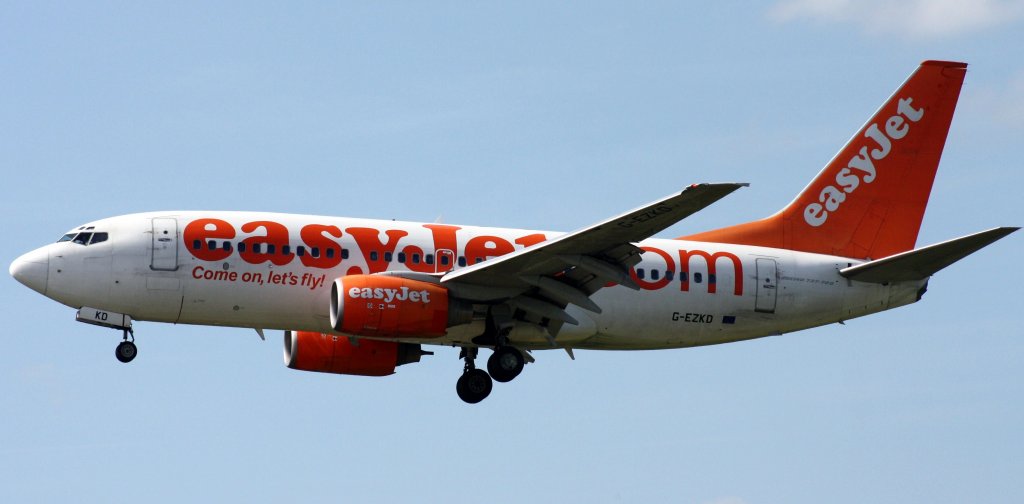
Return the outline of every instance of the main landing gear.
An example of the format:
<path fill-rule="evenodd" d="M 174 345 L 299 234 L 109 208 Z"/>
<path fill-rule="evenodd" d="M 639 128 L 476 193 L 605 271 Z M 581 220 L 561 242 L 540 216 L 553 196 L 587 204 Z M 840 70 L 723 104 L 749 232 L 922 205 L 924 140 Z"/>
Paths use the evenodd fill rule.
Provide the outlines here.
<path fill-rule="evenodd" d="M 508 344 L 508 338 L 515 325 L 511 307 L 507 305 L 496 305 L 489 308 L 484 333 L 472 340 L 478 347 L 463 347 L 459 358 L 465 359 L 464 371 L 457 383 L 456 389 L 460 398 L 467 403 L 474 404 L 480 402 L 490 394 L 493 386 L 492 380 L 504 383 L 513 380 L 522 372 L 526 359 L 522 351 Z M 477 369 L 474 362 L 480 346 L 493 347 L 494 351 L 487 361 L 487 372 Z"/>
<path fill-rule="evenodd" d="M 464 347 L 460 355 L 465 361 L 464 372 L 457 382 L 456 387 L 457 394 L 465 403 L 474 404 L 480 402 L 488 396 L 493 388 L 493 384 L 490 376 L 484 371 L 475 367 L 474 361 L 479 349 Z"/>
<path fill-rule="evenodd" d="M 122 342 L 118 344 L 115 350 L 115 355 L 118 360 L 123 363 L 131 362 L 137 355 L 138 351 L 134 341 L 134 335 L 131 328 L 123 328 L 123 338 Z M 131 341 L 129 341 L 129 334 L 131 337 Z"/>
<path fill-rule="evenodd" d="M 518 349 L 508 346 L 498 346 L 489 358 L 487 364 L 487 368 L 490 375 L 494 380 L 504 383 L 512 380 L 522 372 L 525 364 L 525 359 L 522 353 Z"/>
<path fill-rule="evenodd" d="M 459 357 L 465 360 L 464 372 L 457 382 L 456 390 L 460 398 L 467 403 L 474 404 L 483 400 L 491 393 L 493 386 L 492 378 L 499 382 L 509 382 L 521 373 L 525 364 L 525 358 L 521 351 L 512 346 L 498 346 L 488 360 L 487 366 L 488 371 L 477 369 L 474 362 L 479 350 L 477 347 L 463 347 Z"/>

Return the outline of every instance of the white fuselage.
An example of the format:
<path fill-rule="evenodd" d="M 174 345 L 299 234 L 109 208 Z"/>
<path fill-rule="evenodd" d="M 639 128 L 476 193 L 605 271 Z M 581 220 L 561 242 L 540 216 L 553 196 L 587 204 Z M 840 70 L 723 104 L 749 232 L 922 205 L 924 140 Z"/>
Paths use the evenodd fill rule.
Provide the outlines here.
<path fill-rule="evenodd" d="M 87 245 L 64 240 L 31 253 L 47 266 L 38 291 L 75 309 L 86 306 L 130 315 L 135 320 L 254 328 L 332 332 L 329 320 L 330 292 L 333 280 L 344 275 L 407 271 L 444 272 L 529 246 L 562 234 L 551 232 L 283 214 L 211 211 L 134 214 L 97 221 L 77 229 L 107 233 L 108 239 Z M 603 311 L 599 314 L 570 305 L 566 311 L 581 323 L 563 325 L 556 339 L 558 346 L 586 349 L 655 349 L 715 344 L 779 334 L 849 319 L 915 302 L 927 280 L 886 285 L 848 281 L 837 270 L 862 262 L 845 258 L 769 248 L 650 238 L 638 244 L 646 252 L 630 273 L 641 289 L 612 286 L 597 291 L 591 298 Z M 484 331 L 483 319 L 453 327 L 442 338 L 404 340 L 419 343 L 473 346 L 472 339 Z M 523 325 L 512 332 L 509 341 L 523 348 L 551 348 L 547 337 L 534 326 Z M 220 224 L 204 226 L 193 224 L 198 219 L 214 219 Z"/>

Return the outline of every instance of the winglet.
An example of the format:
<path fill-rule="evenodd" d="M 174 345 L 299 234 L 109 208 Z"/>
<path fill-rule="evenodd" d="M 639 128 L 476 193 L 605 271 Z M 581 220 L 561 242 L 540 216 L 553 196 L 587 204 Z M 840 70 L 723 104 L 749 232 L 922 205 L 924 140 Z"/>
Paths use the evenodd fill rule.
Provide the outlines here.
<path fill-rule="evenodd" d="M 1018 227 L 1003 227 L 992 229 L 907 252 L 843 269 L 839 271 L 840 275 L 853 280 L 874 283 L 884 283 L 919 280 L 927 278 L 942 269 L 990 244 L 1018 230 Z"/>

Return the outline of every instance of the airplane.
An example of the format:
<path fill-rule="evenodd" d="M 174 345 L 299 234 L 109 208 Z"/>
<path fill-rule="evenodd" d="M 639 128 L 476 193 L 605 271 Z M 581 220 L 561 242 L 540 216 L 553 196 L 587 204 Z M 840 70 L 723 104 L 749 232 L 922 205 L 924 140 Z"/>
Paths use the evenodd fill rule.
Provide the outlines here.
<path fill-rule="evenodd" d="M 767 218 L 672 239 L 653 236 L 748 184 L 700 183 L 643 206 L 569 233 L 336 217 L 233 211 L 172 211 L 141 213 L 97 220 L 69 230 L 57 241 L 20 256 L 10 266 L 10 275 L 26 286 L 77 311 L 76 320 L 121 331 L 116 359 L 128 363 L 136 357 L 134 321 L 251 328 L 265 339 L 265 329 L 284 330 L 284 362 L 291 369 L 348 375 L 384 376 L 431 353 L 422 348 L 431 345 L 459 347 L 464 369 L 455 386 L 460 399 L 477 404 L 491 393 L 494 383 L 514 380 L 540 349 L 562 349 L 572 357 L 577 349 L 619 350 L 668 349 L 727 343 L 781 334 L 844 321 L 918 302 L 934 273 L 1020 228 L 1000 227 L 915 249 L 921 223 L 966 71 L 966 63 L 925 60 L 788 206 Z M 484 370 L 474 364 L 481 348 L 492 350 Z"/>

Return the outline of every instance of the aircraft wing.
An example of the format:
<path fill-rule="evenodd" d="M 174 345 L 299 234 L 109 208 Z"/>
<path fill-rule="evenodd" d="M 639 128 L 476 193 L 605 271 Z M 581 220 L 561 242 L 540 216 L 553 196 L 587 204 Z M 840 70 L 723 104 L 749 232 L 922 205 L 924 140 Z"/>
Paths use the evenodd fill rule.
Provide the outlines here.
<path fill-rule="evenodd" d="M 509 301 L 516 307 L 548 318 L 574 323 L 561 309 L 570 303 L 595 312 L 601 309 L 589 299 L 589 295 L 611 282 L 637 289 L 628 272 L 640 259 L 641 249 L 634 244 L 655 234 L 746 185 L 742 183 L 693 184 L 680 192 L 593 225 L 523 249 L 448 273 L 441 278 L 441 283 L 463 286 L 470 284 L 525 294 Z"/>

